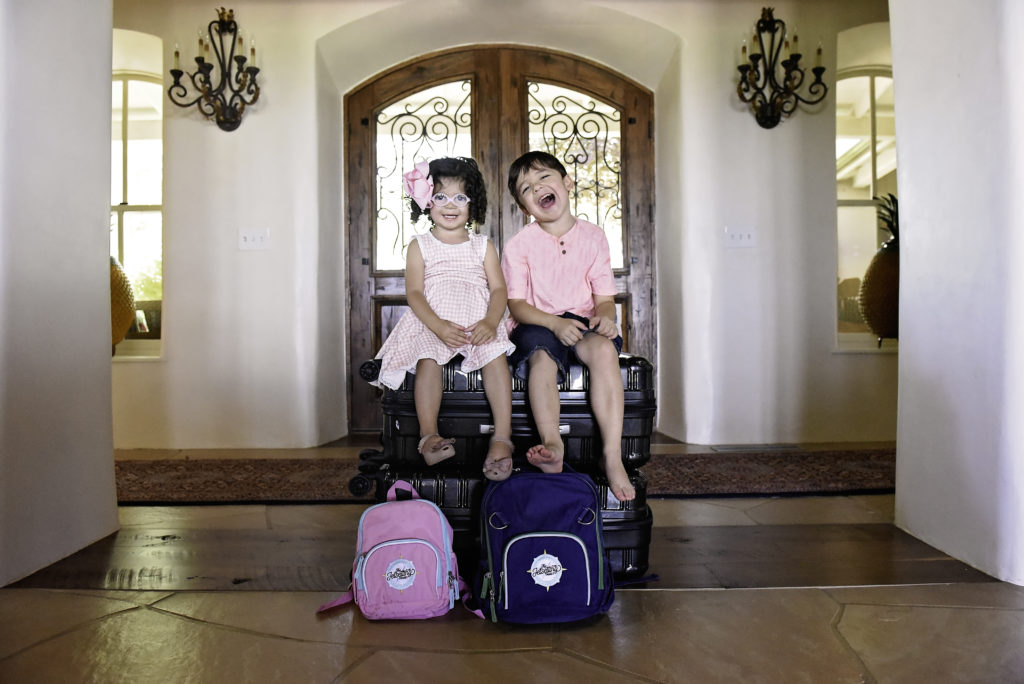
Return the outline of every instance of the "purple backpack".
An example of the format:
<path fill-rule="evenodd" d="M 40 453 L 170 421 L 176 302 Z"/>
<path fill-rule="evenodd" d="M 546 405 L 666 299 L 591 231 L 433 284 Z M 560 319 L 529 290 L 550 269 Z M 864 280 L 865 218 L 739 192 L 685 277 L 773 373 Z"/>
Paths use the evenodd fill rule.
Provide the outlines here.
<path fill-rule="evenodd" d="M 435 617 L 447 613 L 465 588 L 458 571 L 456 558 L 452 546 L 453 532 L 450 524 L 438 506 L 421 498 L 409 483 L 399 480 L 388 490 L 387 501 L 369 507 L 360 518 L 350 589 L 340 597 L 320 607 L 319 612 L 353 601 L 367 619 L 418 619 Z M 399 490 L 412 497 L 399 501 Z"/>
<path fill-rule="evenodd" d="M 551 623 L 576 621 L 606 613 L 614 601 L 614 583 L 609 557 L 604 548 L 599 492 L 590 477 L 565 466 L 563 472 L 552 474 L 529 472 L 514 474 L 506 480 L 488 483 L 481 506 L 481 556 L 477 584 L 477 598 L 483 616 L 492 620 L 519 623 Z"/>

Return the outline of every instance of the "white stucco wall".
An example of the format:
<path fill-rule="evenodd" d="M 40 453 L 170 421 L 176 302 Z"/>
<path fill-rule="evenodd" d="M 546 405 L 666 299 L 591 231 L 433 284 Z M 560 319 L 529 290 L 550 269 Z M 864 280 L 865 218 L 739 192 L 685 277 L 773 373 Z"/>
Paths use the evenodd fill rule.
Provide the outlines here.
<path fill-rule="evenodd" d="M 114 363 L 115 444 L 119 447 L 261 447 L 314 445 L 345 434 L 344 285 L 341 100 L 348 89 L 415 55 L 471 43 L 523 43 L 579 54 L 621 72 L 654 92 L 656 111 L 656 237 L 658 266 L 660 431 L 693 443 L 893 440 L 896 421 L 896 357 L 835 354 L 834 116 L 828 104 L 815 114 L 801 111 L 773 131 L 761 130 L 735 99 L 735 64 L 739 38 L 760 14 L 760 3 L 695 0 L 501 3 L 490 0 L 444 0 L 410 22 L 410 3 L 266 2 L 235 10 L 238 20 L 260 45 L 263 95 L 238 130 L 227 134 L 194 114 L 169 105 L 165 108 L 165 355 L 159 362 Z M 887 19 L 884 0 L 836 1 L 777 4 L 777 15 L 798 26 L 812 45 L 820 32 L 830 75 L 837 30 Z M 114 25 L 163 36 L 168 51 L 214 13 L 198 1 L 171 3 L 116 0 Z M 238 229 L 269 226 L 272 246 L 263 252 L 238 252 Z M 726 251 L 719 236 L 727 225 L 755 228 L 757 248 Z"/>
<path fill-rule="evenodd" d="M 0 587 L 55 561 L 116 530 L 111 414 L 109 261 L 108 252 L 111 17 L 109 4 L 71 0 L 44 0 L 37 3 L 4 3 L 0 9 L 0 226 Z M 39 50 L 49 43 L 70 49 Z M 75 103 L 71 120 L 68 103 Z"/>
<path fill-rule="evenodd" d="M 888 439 L 895 432 L 895 358 L 835 354 L 834 303 L 824 295 L 835 289 L 834 109 L 830 98 L 812 114 L 802 110 L 770 131 L 759 128 L 735 96 L 736 35 L 760 15 L 760 8 L 738 3 L 688 3 L 683 13 L 671 3 L 660 4 L 650 20 L 684 35 L 682 54 L 680 140 L 658 135 L 658 178 L 671 173 L 665 166 L 682 165 L 681 216 L 659 212 L 659 280 L 670 268 L 682 266 L 683 366 L 685 432 L 674 432 L 663 400 L 658 428 L 694 443 L 733 443 Z M 827 74 L 834 74 L 835 33 L 848 27 L 884 19 L 884 8 L 870 3 L 792 3 L 776 6 L 776 16 L 799 27 L 806 53 L 822 38 Z M 726 226 L 752 229 L 758 245 L 751 249 L 724 249 L 722 235 Z M 682 231 L 682 253 L 662 253 L 662 235 L 677 229 Z M 661 292 L 660 315 L 666 313 L 674 293 Z M 662 349 L 662 373 L 668 372 L 671 349 Z M 659 185 L 659 198 L 672 193 Z"/>
<path fill-rule="evenodd" d="M 1024 171 L 1024 103 L 1014 83 L 1017 34 L 1024 23 L 1024 6 L 1013 0 L 977 4 L 959 0 L 903 0 L 892 4 L 892 23 L 901 220 L 900 385 L 896 512 L 897 524 L 930 544 L 1002 579 L 1024 585 L 1024 440 L 1024 274 L 1024 206 L 1020 197 Z"/>
<path fill-rule="evenodd" d="M 842 69 L 874 67 L 883 67 L 892 68 L 892 55 L 889 22 L 878 22 L 871 24 L 866 24 L 854 27 L 842 33 L 842 39 L 838 42 L 836 58 L 837 64 Z"/>
<path fill-rule="evenodd" d="M 315 38 L 327 27 L 381 7 L 382 3 L 303 4 L 259 3 L 236 9 L 236 20 L 257 43 L 262 94 L 236 131 L 223 132 L 196 112 L 165 103 L 164 270 L 164 323 L 163 358 L 155 361 L 116 360 L 114 364 L 114 438 L 118 448 L 306 447 L 326 442 L 345 433 L 345 376 L 342 366 L 343 257 L 338 235 L 340 177 L 321 182 L 317 148 L 332 135 L 317 130 Z M 212 6 L 197 2 L 168 3 L 118 2 L 115 8 L 116 26 L 159 35 L 164 39 L 166 66 L 176 41 L 185 46 L 181 64 L 192 61 L 188 50 L 197 27 L 216 18 Z M 270 249 L 251 251 L 239 250 L 239 230 L 270 230 Z M 335 216 L 323 216 L 320 195 L 334 207 Z"/>

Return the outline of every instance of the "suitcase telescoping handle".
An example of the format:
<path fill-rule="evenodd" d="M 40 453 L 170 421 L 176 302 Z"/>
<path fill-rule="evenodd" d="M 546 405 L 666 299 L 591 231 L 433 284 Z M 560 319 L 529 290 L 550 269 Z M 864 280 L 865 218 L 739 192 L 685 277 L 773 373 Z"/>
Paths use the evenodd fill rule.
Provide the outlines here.
<path fill-rule="evenodd" d="M 480 434 L 493 434 L 495 430 L 494 424 L 480 424 L 479 428 L 480 430 Z M 564 435 L 570 434 L 570 425 L 566 424 L 559 424 L 559 434 Z"/>

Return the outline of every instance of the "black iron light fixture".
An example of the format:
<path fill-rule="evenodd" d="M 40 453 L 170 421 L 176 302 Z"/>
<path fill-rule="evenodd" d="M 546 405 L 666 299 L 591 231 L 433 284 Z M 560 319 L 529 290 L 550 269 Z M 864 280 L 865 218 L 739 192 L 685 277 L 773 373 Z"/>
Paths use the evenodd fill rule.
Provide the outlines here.
<path fill-rule="evenodd" d="M 814 77 L 804 96 L 799 93 L 805 83 L 806 69 L 799 64 L 802 55 L 799 51 L 798 34 L 794 31 L 791 39 L 783 21 L 774 17 L 773 8 L 767 7 L 762 9 L 761 18 L 756 22 L 749 49 L 744 39 L 741 49 L 741 62 L 738 67 L 740 77 L 737 92 L 742 102 L 749 103 L 757 123 L 764 128 L 772 128 L 795 111 L 798 104 L 813 105 L 823 101 L 829 89 L 821 79 L 825 69 L 821 64 L 822 47 L 819 43 L 816 52 L 816 64 L 811 70 Z"/>
<path fill-rule="evenodd" d="M 173 103 L 185 109 L 195 105 L 203 115 L 214 120 L 218 127 L 226 131 L 235 130 L 240 124 L 246 107 L 255 104 L 260 94 L 257 76 L 255 46 L 251 44 L 248 59 L 242 38 L 232 10 L 221 7 L 217 10 L 218 18 L 209 23 L 205 37 L 201 32 L 197 40 L 196 70 L 190 74 L 180 69 L 180 48 L 175 44 L 173 69 L 169 70 L 174 82 L 168 89 L 168 96 Z M 181 83 L 183 75 L 187 77 L 186 84 Z"/>

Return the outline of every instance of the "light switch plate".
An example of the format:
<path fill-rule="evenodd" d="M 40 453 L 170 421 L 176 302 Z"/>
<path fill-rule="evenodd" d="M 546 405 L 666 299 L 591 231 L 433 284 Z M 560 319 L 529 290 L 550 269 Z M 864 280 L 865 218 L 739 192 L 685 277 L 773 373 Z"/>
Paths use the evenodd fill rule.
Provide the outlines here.
<path fill-rule="evenodd" d="M 727 248 L 749 248 L 756 247 L 757 242 L 755 229 L 751 227 L 746 227 L 726 226 L 722 234 L 723 244 Z"/>
<path fill-rule="evenodd" d="M 265 250 L 270 248 L 270 233 L 269 229 L 239 229 L 239 250 Z"/>

